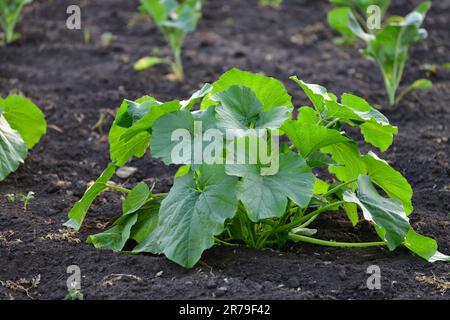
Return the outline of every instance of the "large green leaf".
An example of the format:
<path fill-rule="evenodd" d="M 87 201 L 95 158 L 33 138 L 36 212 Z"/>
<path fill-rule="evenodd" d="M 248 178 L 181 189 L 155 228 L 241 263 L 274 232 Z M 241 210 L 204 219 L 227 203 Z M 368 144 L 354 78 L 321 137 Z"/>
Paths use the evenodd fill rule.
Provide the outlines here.
<path fill-rule="evenodd" d="M 417 233 L 411 228 L 408 232 L 405 240 L 404 245 L 415 254 L 430 262 L 443 261 L 450 262 L 450 257 L 439 252 L 437 243 L 434 239 L 421 235 Z"/>
<path fill-rule="evenodd" d="M 201 106 L 202 110 L 217 103 L 210 98 L 217 93 L 225 90 L 234 85 L 240 85 L 251 89 L 256 95 L 256 96 L 263 106 L 262 111 L 266 111 L 275 107 L 292 107 L 291 97 L 287 92 L 282 83 L 277 79 L 261 75 L 239 70 L 240 69 L 233 68 L 222 75 L 217 81 L 212 84 L 213 88 L 211 92 L 203 99 Z"/>
<path fill-rule="evenodd" d="M 125 199 L 122 204 L 122 210 L 123 214 L 116 222 L 116 224 L 120 224 L 121 220 L 134 213 L 141 209 L 147 202 L 151 196 L 151 192 L 148 186 L 145 182 L 141 182 L 135 186 L 127 195 Z"/>
<path fill-rule="evenodd" d="M 273 107 L 265 112 L 261 112 L 263 108 L 262 104 L 258 99 L 255 93 L 249 88 L 239 85 L 233 85 L 227 89 L 216 94 L 210 97 L 219 104 L 215 109 L 216 112 L 217 126 L 228 133 L 232 132 L 234 135 L 239 136 L 239 133 L 245 134 L 250 128 L 259 129 L 277 129 L 290 117 L 291 107 Z"/>
<path fill-rule="evenodd" d="M 86 215 L 92 203 L 97 197 L 100 193 L 107 189 L 107 182 L 111 179 L 115 172 L 116 167 L 114 163 L 110 163 L 97 180 L 88 188 L 83 196 L 73 207 L 70 211 L 68 215 L 69 219 L 64 225 L 74 229 L 79 230 Z"/>
<path fill-rule="evenodd" d="M 223 165 L 205 165 L 200 168 L 200 173 L 196 182 L 193 173 L 189 173 L 176 179 L 168 196 L 163 200 L 159 214 L 159 226 L 149 237 L 150 241 L 146 240 L 133 251 L 138 252 L 162 252 L 171 260 L 185 267 L 190 268 L 196 264 L 204 251 L 214 245 L 214 236 L 220 234 L 224 229 L 225 220 L 233 217 L 237 209 L 237 200 L 235 192 L 237 178 L 226 175 Z"/>
<path fill-rule="evenodd" d="M 181 106 L 181 109 L 184 109 L 189 110 L 199 101 L 212 91 L 213 88 L 212 85 L 207 83 L 199 90 L 193 93 L 190 98 L 187 99 L 180 102 Z"/>
<path fill-rule="evenodd" d="M 377 110 L 371 106 L 362 98 L 349 94 L 344 94 L 341 98 L 341 104 L 356 115 L 361 119 L 355 119 L 355 117 L 349 118 L 341 118 L 342 120 L 352 124 L 356 121 L 365 121 L 359 125 L 359 126 L 366 142 L 370 143 L 383 151 L 387 150 L 393 141 L 393 136 L 398 133 L 397 127 L 391 125 L 386 117 Z"/>
<path fill-rule="evenodd" d="M 401 203 L 397 200 L 385 198 L 380 196 L 367 175 L 360 175 L 358 179 L 358 189 L 356 194 L 348 190 L 345 192 L 343 197 L 345 201 L 355 203 L 361 208 L 365 219 L 374 223 L 378 234 L 383 239 L 390 250 L 394 249 L 405 241 L 406 236 L 410 228 L 409 221 L 404 211 Z"/>
<path fill-rule="evenodd" d="M 12 129 L 17 130 L 27 146 L 30 149 L 35 146 L 46 131 L 46 122 L 42 112 L 34 103 L 22 96 L 11 95 L 4 99 L 0 99 L 0 109 L 3 109 L 3 114 Z"/>
<path fill-rule="evenodd" d="M 151 142 L 151 150 L 152 156 L 162 159 L 165 164 L 201 164 L 203 161 L 203 149 L 207 147 L 207 143 L 199 145 L 196 141 L 203 141 L 203 135 L 209 129 L 214 129 L 216 125 L 214 114 L 214 108 L 208 108 L 210 109 L 191 112 L 184 110 L 177 111 L 163 116 L 156 121 L 153 126 L 153 138 Z M 179 132 L 180 136 L 173 136 Z M 176 156 L 178 160 L 173 157 Z"/>
<path fill-rule="evenodd" d="M 132 227 L 130 235 L 130 239 L 132 239 L 139 243 L 143 242 L 151 232 L 155 230 L 158 224 L 158 220 L 159 218 L 158 214 L 161 204 L 159 200 L 152 200 L 147 202 L 137 211 L 138 217 L 136 224 Z"/>
<path fill-rule="evenodd" d="M 367 169 L 367 173 L 371 180 L 386 192 L 389 197 L 399 200 L 402 204 L 405 212 L 408 216 L 413 211 L 412 200 L 413 191 L 412 188 L 408 182 L 399 172 L 394 169 L 385 161 L 377 157 L 378 156 L 370 151 L 368 155 L 363 157 Z"/>
<path fill-rule="evenodd" d="M 161 103 L 157 102 L 152 98 L 147 97 L 146 99 L 136 102 L 124 101 L 121 106 L 109 134 L 110 148 L 110 155 L 112 160 L 117 162 L 117 166 L 121 166 L 127 163 L 131 157 L 142 157 L 149 146 L 151 137 L 152 126 L 157 119 L 162 116 L 180 109 L 180 103 L 176 100 L 165 103 Z"/>
<path fill-rule="evenodd" d="M 116 224 L 111 228 L 101 233 L 94 235 L 90 235 L 87 240 L 87 243 L 93 244 L 97 248 L 105 248 L 110 249 L 114 251 L 121 251 L 129 238 L 131 233 L 131 228 L 136 224 L 138 217 L 137 213 L 130 215 L 123 219 L 121 224 Z"/>
<path fill-rule="evenodd" d="M 283 125 L 282 129 L 288 136 L 291 141 L 299 151 L 304 158 L 307 158 L 316 151 L 323 147 L 343 142 L 349 141 L 349 139 L 340 132 L 336 130 L 330 129 L 319 125 L 308 123 L 303 123 L 300 121 L 294 121 L 290 120 Z"/>
<path fill-rule="evenodd" d="M 384 151 L 393 143 L 393 137 L 398 131 L 397 127 L 391 125 L 386 117 L 377 110 L 371 106 L 362 98 L 349 94 L 343 94 L 340 103 L 333 101 L 324 102 L 325 104 L 325 118 L 328 119 L 337 119 L 336 118 L 353 126 L 359 126 L 366 142 L 370 143 L 378 148 L 382 151 Z"/>
<path fill-rule="evenodd" d="M 304 159 L 291 152 L 279 155 L 279 168 L 277 173 L 272 175 L 261 175 L 261 166 L 255 165 L 227 166 L 227 174 L 243 177 L 237 186 L 239 200 L 242 202 L 251 220 L 255 222 L 261 219 L 277 217 L 282 216 L 286 209 L 288 198 L 304 209 L 307 207 L 312 197 L 315 177 L 306 163 Z"/>
<path fill-rule="evenodd" d="M 329 92 L 323 87 L 318 85 L 306 83 L 294 76 L 290 78 L 299 85 L 311 101 L 315 108 L 319 111 L 321 116 L 325 120 L 337 119 L 353 126 L 358 125 L 366 141 L 379 148 L 381 151 L 385 151 L 392 143 L 393 139 L 393 135 L 397 133 L 397 128 L 389 124 L 388 119 L 376 109 L 371 106 L 363 99 L 354 95 L 348 94 L 343 94 L 341 98 L 341 103 L 338 103 L 335 95 Z"/>
<path fill-rule="evenodd" d="M 331 154 L 332 158 L 339 165 L 332 165 L 328 167 L 329 173 L 334 173 L 339 180 L 344 181 L 348 181 L 352 180 L 357 179 L 360 174 L 365 174 L 367 171 L 365 164 L 359 152 L 358 147 L 354 142 L 347 142 L 343 143 L 340 143 L 324 147 L 321 150 L 322 152 Z"/>
<path fill-rule="evenodd" d="M 129 239 L 133 239 L 138 243 L 142 241 L 156 228 L 158 220 L 158 212 L 160 204 L 158 200 L 151 199 L 151 194 L 147 185 L 143 181 L 132 189 L 128 194 L 122 205 L 123 213 L 121 217 L 115 221 L 114 225 L 109 229 L 101 233 L 89 237 L 87 242 L 92 244 L 97 248 L 107 248 L 116 251 L 122 250 L 124 246 Z"/>
<path fill-rule="evenodd" d="M 17 131 L 12 129 L 6 120 L 2 113 L 0 113 L 0 181 L 4 180 L 10 173 L 15 171 L 21 163 L 23 163 L 26 157 L 27 153 L 27 147 L 25 142 Z"/>
<path fill-rule="evenodd" d="M 312 103 L 315 108 L 319 111 L 322 112 L 327 101 L 334 101 L 336 100 L 335 96 L 327 92 L 326 88 L 316 84 L 310 84 L 303 81 L 297 78 L 297 76 L 292 76 L 289 78 L 300 86 Z"/>

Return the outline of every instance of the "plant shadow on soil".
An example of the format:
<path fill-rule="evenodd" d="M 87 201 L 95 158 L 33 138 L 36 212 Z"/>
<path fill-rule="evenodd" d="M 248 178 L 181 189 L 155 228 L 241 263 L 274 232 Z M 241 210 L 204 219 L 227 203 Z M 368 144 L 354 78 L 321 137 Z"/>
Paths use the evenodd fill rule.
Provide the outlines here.
<path fill-rule="evenodd" d="M 86 237 L 112 222 L 120 211 L 120 195 L 108 192 L 96 200 L 79 235 L 67 233 L 62 227 L 69 209 L 82 195 L 88 182 L 96 178 L 108 162 L 108 147 L 106 135 L 116 109 L 124 98 L 134 99 L 146 94 L 165 100 L 187 97 L 205 82 L 213 82 L 222 72 L 234 67 L 275 76 L 283 81 L 297 106 L 308 103 L 305 97 L 287 77 L 294 74 L 308 82 L 321 84 L 336 94 L 352 92 L 379 106 L 385 104 L 385 93 L 380 73 L 374 64 L 361 57 L 356 48 L 335 46 L 332 41 L 334 34 L 326 24 L 326 13 L 330 6 L 326 0 L 285 0 L 280 10 L 257 8 L 256 1 L 222 0 L 207 1 L 197 32 L 188 36 L 184 49 L 186 80 L 182 83 L 172 82 L 163 76 L 169 71 L 162 65 L 142 73 L 133 72 L 132 64 L 157 46 L 169 55 L 163 39 L 155 26 L 137 14 L 138 1 L 105 0 L 61 1 L 38 0 L 24 10 L 24 19 L 17 30 L 22 34 L 21 41 L 0 49 L 0 95 L 5 96 L 11 92 L 22 92 L 42 108 L 50 125 L 49 131 L 19 170 L 0 184 L 0 281 L 15 280 L 41 275 L 40 285 L 30 291 L 32 297 L 39 299 L 63 299 L 66 293 L 67 265 L 80 265 L 82 277 L 82 291 L 87 299 L 193 299 L 216 298 L 252 299 L 449 299 L 450 293 L 439 290 L 437 283 L 420 281 L 421 276 L 434 276 L 449 280 L 450 268 L 444 263 L 430 264 L 400 248 L 393 253 L 381 248 L 355 249 L 327 248 L 305 244 L 289 244 L 282 252 L 218 246 L 207 251 L 198 265 L 191 270 L 185 270 L 161 256 L 120 254 L 94 248 L 84 243 Z M 383 157 L 406 176 L 415 190 L 412 223 L 416 230 L 437 240 L 443 253 L 450 253 L 450 171 L 448 159 L 450 152 L 450 70 L 439 67 L 437 73 L 429 78 L 435 83 L 433 89 L 408 95 L 396 111 L 384 112 L 399 129 L 392 148 Z M 403 83 L 410 83 L 427 74 L 418 67 L 425 63 L 441 64 L 447 62 L 450 45 L 448 3 L 436 0 L 424 24 L 430 35 L 426 42 L 413 47 Z M 371 227 L 363 222 L 354 229 L 342 213 L 325 214 L 317 220 L 318 237 L 346 241 L 364 241 L 377 239 Z M 165 167 L 160 161 L 147 157 L 130 162 L 140 169 L 131 179 L 119 181 L 129 187 L 143 179 L 150 183 L 155 182 L 157 191 L 169 191 L 175 167 Z M 83 41 L 83 32 L 65 29 L 66 7 L 77 2 L 81 5 L 83 27 L 89 29 L 91 40 L 87 45 Z M 3 194 L 36 191 L 36 197 L 25 212 L 20 203 L 8 203 Z M 368 290 L 366 285 L 368 265 L 378 265 L 381 269 L 381 290 Z M 29 299 L 23 292 L 0 286 L 0 299 Z M 393 1 L 389 13 L 404 14 L 414 7 L 410 1 Z M 117 38 L 107 47 L 101 47 L 100 38 L 103 32 L 112 32 Z M 106 120 L 98 131 L 92 129 L 102 112 Z M 358 132 L 351 133 L 363 144 Z"/>

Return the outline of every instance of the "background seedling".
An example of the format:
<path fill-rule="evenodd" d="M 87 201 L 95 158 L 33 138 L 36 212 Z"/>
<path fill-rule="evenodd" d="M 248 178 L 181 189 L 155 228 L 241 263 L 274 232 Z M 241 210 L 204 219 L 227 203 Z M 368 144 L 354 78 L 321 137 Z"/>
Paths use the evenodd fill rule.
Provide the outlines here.
<path fill-rule="evenodd" d="M 428 89 L 432 86 L 430 80 L 420 79 L 412 84 L 397 96 L 397 91 L 400 84 L 408 57 L 409 47 L 426 39 L 427 33 L 425 29 L 420 28 L 427 12 L 431 6 L 431 1 L 426 1 L 421 4 L 413 11 L 403 18 L 397 16 L 388 18 L 386 22 L 382 28 L 378 30 L 367 30 L 366 23 L 358 14 L 355 6 L 348 6 L 352 3 L 358 3 L 358 1 L 341 1 L 337 0 L 332 2 L 343 6 L 329 12 L 328 19 L 330 26 L 341 33 L 345 37 L 352 40 L 358 38 L 366 43 L 366 47 L 362 52 L 365 57 L 377 63 L 382 73 L 389 101 L 390 106 L 396 105 L 405 94 L 413 90 L 420 89 Z M 384 11 L 388 4 L 388 1 L 379 1 Z M 360 1 L 367 6 L 368 1 Z"/>
<path fill-rule="evenodd" d="M 390 4 L 390 0 L 373 0 L 369 1 L 365 0 L 330 0 L 331 3 L 338 7 L 328 11 L 327 19 L 330 26 L 341 34 L 343 38 L 337 39 L 337 42 L 346 45 L 352 44 L 357 38 L 353 32 L 347 28 L 349 23 L 348 17 L 350 12 L 355 18 L 356 22 L 358 22 L 363 30 L 368 33 L 372 33 L 376 31 L 367 27 L 367 19 L 370 14 L 372 14 L 372 11 L 368 10 L 370 6 L 374 5 L 380 7 L 380 21 L 382 21 L 385 13 Z"/>
<path fill-rule="evenodd" d="M 76 284 L 74 283 L 72 283 L 70 289 L 69 287 L 65 298 L 65 300 L 84 300 L 84 295 L 81 291 L 76 288 Z"/>
<path fill-rule="evenodd" d="M 260 0 L 259 3 L 262 7 L 268 6 L 276 8 L 279 8 L 281 5 L 283 1 L 284 0 Z"/>
<path fill-rule="evenodd" d="M 180 3 L 176 0 L 141 0 L 140 11 L 145 14 L 151 17 L 153 21 L 160 29 L 167 41 L 173 54 L 173 59 L 162 58 L 155 56 L 144 57 L 137 61 L 134 67 L 138 72 L 152 67 L 158 64 L 168 64 L 171 68 L 177 80 L 182 80 L 184 76 L 181 53 L 183 43 L 187 34 L 194 31 L 201 14 L 201 0 L 185 0 Z"/>
<path fill-rule="evenodd" d="M 0 3 L 0 25 L 3 31 L 4 35 L 4 42 L 9 43 L 17 40 L 20 36 L 14 32 L 16 24 L 20 21 L 21 17 L 21 12 L 24 6 L 31 3 L 33 0 L 2 0 Z"/>
<path fill-rule="evenodd" d="M 35 198 L 35 192 L 31 191 L 29 191 L 26 195 L 22 193 L 19 194 L 19 198 L 20 196 L 22 203 L 23 201 L 23 206 L 24 210 L 26 210 L 31 200 Z"/>
<path fill-rule="evenodd" d="M 362 155 L 357 144 L 343 130 L 343 124 L 358 127 L 365 141 L 384 153 L 392 143 L 398 128 L 391 125 L 386 117 L 361 98 L 350 94 L 343 94 L 339 99 L 323 87 L 291 77 L 309 98 L 311 106 L 300 107 L 298 119 L 293 119 L 291 97 L 279 80 L 269 77 L 233 69 L 220 76 L 219 81 L 206 85 L 186 100 L 175 100 L 163 103 L 151 97 L 145 96 L 135 101 L 125 100 L 119 109 L 110 131 L 110 164 L 69 213 L 69 221 L 64 225 L 79 230 L 91 204 L 100 193 L 109 189 L 124 193 L 126 197 L 122 204 L 122 214 L 108 230 L 88 237 L 87 242 L 98 248 L 106 248 L 114 251 L 129 250 L 135 253 L 146 252 L 165 255 L 171 260 L 187 268 L 193 267 L 200 259 L 203 251 L 217 243 L 227 245 L 245 244 L 252 247 L 283 247 L 288 240 L 333 247 L 361 247 L 384 246 L 392 250 L 402 245 L 427 261 L 450 261 L 450 257 L 438 252 L 436 240 L 417 234 L 411 227 L 408 216 L 412 213 L 412 188 L 402 174 L 372 152 Z M 125 165 L 133 156 L 142 157 L 150 146 L 152 157 L 160 158 L 167 165 L 174 164 L 171 151 L 179 142 L 172 139 L 174 130 L 185 128 L 192 134 L 195 121 L 202 121 L 202 134 L 210 127 L 223 132 L 239 133 L 239 129 L 257 128 L 267 133 L 259 138 L 259 143 L 270 142 L 277 129 L 286 135 L 289 142 L 281 142 L 279 158 L 279 169 L 275 172 L 266 171 L 260 156 L 249 154 L 259 160 L 254 164 L 226 165 L 227 149 L 215 154 L 221 161 L 215 164 L 196 164 L 191 157 L 185 158 L 174 178 L 174 185 L 168 193 L 154 193 L 145 182 L 139 182 L 132 190 L 109 183 L 117 168 Z M 316 230 L 311 227 L 318 216 L 326 213 L 335 214 L 341 208 L 354 226 L 362 219 L 372 223 L 381 241 L 348 243 L 314 238 Z M 326 181 L 312 170 L 322 167 L 335 177 L 333 181 Z M 239 134 L 240 142 L 247 142 L 248 136 Z M 199 102 L 201 110 L 189 111 Z M 201 146 L 197 152 L 204 153 L 208 145 Z M 375 185 L 385 193 L 380 194 Z M 358 215 L 358 207 L 364 215 Z"/>
<path fill-rule="evenodd" d="M 13 203 L 16 201 L 16 197 L 15 194 L 11 193 L 10 194 L 6 194 L 5 197 L 6 198 L 8 202 Z"/>

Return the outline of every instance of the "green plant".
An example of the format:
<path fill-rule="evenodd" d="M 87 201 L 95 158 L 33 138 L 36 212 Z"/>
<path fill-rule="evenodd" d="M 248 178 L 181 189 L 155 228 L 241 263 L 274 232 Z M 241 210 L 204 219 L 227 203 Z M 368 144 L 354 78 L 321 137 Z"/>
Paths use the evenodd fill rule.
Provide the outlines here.
<path fill-rule="evenodd" d="M 377 63 L 382 73 L 389 100 L 389 104 L 392 106 L 396 105 L 405 94 L 415 89 L 429 89 L 432 85 L 430 81 L 425 79 L 419 79 L 397 96 L 397 91 L 400 84 L 406 63 L 408 59 L 408 54 L 410 46 L 424 40 L 427 36 L 426 30 L 420 27 L 431 4 L 430 0 L 421 4 L 413 11 L 405 17 L 390 17 L 387 22 L 381 29 L 368 32 L 364 22 L 358 21 L 354 13 L 354 9 L 347 7 L 338 8 L 333 10 L 329 13 L 328 19 L 331 27 L 345 35 L 357 37 L 365 42 L 367 46 L 361 53 L 368 59 Z"/>
<path fill-rule="evenodd" d="M 354 42 L 356 38 L 355 34 L 348 28 L 349 22 L 349 14 L 351 13 L 354 18 L 355 16 L 355 22 L 359 23 L 365 32 L 372 33 L 372 29 L 366 27 L 366 22 L 368 18 L 372 13 L 370 7 L 374 5 L 379 7 L 380 20 L 382 20 L 385 13 L 390 4 L 390 0 L 330 0 L 331 3 L 338 7 L 328 11 L 327 19 L 330 26 L 337 31 L 341 33 L 342 38 L 337 41 L 343 44 L 348 45 Z"/>
<path fill-rule="evenodd" d="M 25 211 L 26 210 L 28 206 L 30 201 L 35 198 L 35 192 L 31 191 L 30 191 L 26 194 L 20 193 L 19 196 L 21 199 L 23 203 L 23 207 Z"/>
<path fill-rule="evenodd" d="M 69 287 L 67 293 L 65 297 L 65 300 L 84 300 L 84 294 L 79 290 L 74 287 Z"/>
<path fill-rule="evenodd" d="M 162 58 L 155 56 L 150 56 L 142 58 L 135 63 L 135 70 L 141 71 L 162 63 L 169 65 L 177 79 L 182 80 L 184 76 L 181 52 L 183 43 L 187 33 L 195 31 L 196 25 L 201 16 L 201 0 L 185 0 L 181 3 L 178 3 L 177 0 L 141 0 L 140 11 L 150 16 L 161 31 L 166 39 L 170 47 L 173 54 L 173 60 L 166 58 Z"/>
<path fill-rule="evenodd" d="M 31 3 L 33 0 L 2 0 L 0 3 L 0 25 L 3 30 L 4 34 L 4 39 L 5 43 L 9 43 L 19 38 L 19 35 L 14 33 L 15 25 L 19 22 L 21 17 L 20 14 L 24 6 Z"/>
<path fill-rule="evenodd" d="M 29 100 L 21 96 L 11 95 L 4 99 L 0 98 L 0 181 L 5 179 L 10 173 L 15 171 L 21 163 L 23 163 L 27 155 L 29 149 L 35 146 L 35 145 L 46 131 L 46 124 L 44 116 L 40 109 Z"/>
<path fill-rule="evenodd" d="M 261 6 L 271 6 L 269 7 L 279 8 L 281 5 L 283 0 L 260 0 L 259 2 Z"/>
<path fill-rule="evenodd" d="M 5 195 L 5 199 L 6 198 L 8 202 L 13 203 L 16 201 L 16 197 L 14 193 L 9 193 Z"/>
<path fill-rule="evenodd" d="M 236 245 L 240 243 L 259 248 L 268 246 L 280 248 L 289 240 L 338 247 L 356 247 L 385 246 L 392 251 L 402 244 L 417 255 L 429 261 L 450 260 L 450 258 L 438 252 L 436 240 L 417 234 L 410 225 L 408 216 L 412 213 L 412 188 L 403 176 L 373 152 L 361 154 L 356 143 L 344 132 L 342 124 L 359 127 L 365 141 L 384 152 L 391 145 L 398 128 L 391 125 L 387 118 L 361 98 L 350 94 L 343 94 L 340 101 L 323 87 L 292 78 L 304 91 L 312 103 L 312 107 L 301 106 L 297 120 L 293 119 L 291 98 L 280 81 L 273 78 L 233 69 L 224 74 L 213 85 L 206 85 L 186 100 L 161 103 L 147 96 L 135 101 L 125 100 L 118 111 L 109 135 L 111 163 L 70 212 L 66 226 L 79 229 L 92 202 L 103 191 L 108 189 L 126 193 L 122 206 L 122 214 L 108 231 L 89 236 L 88 241 L 96 247 L 120 251 L 163 253 L 171 260 L 185 267 L 192 267 L 200 259 L 203 252 L 215 244 Z M 132 156 L 142 157 L 150 146 L 153 157 L 161 159 L 167 164 L 183 164 L 175 175 L 174 184 L 169 193 L 153 193 L 146 183 L 141 182 L 130 190 L 109 182 L 118 166 L 124 166 Z M 342 208 L 354 226 L 362 218 L 371 222 L 382 241 L 357 243 L 336 242 L 312 237 L 316 230 L 309 228 L 321 213 L 339 214 Z M 229 155 L 236 156 L 228 147 L 252 140 L 257 142 L 257 153 L 247 152 L 245 159 L 254 158 L 254 162 L 228 162 Z M 325 181 L 314 174 L 312 169 L 324 167 L 335 177 L 334 181 Z M 178 140 L 174 135 L 180 128 L 195 140 Z M 271 165 L 278 162 L 278 170 L 271 171 L 263 157 L 267 152 Z M 175 160 L 173 151 L 183 146 L 183 160 Z M 276 143 L 278 134 L 285 134 L 290 142 Z M 201 100 L 201 110 L 189 111 L 193 106 Z M 217 142 L 223 147 L 211 149 L 212 141 Z M 205 158 L 211 152 L 212 163 L 206 163 Z M 215 129 L 214 139 L 205 137 Z M 260 153 L 266 142 L 269 146 L 264 153 Z M 211 143 L 207 145 L 198 142 L 200 138 Z M 196 158 L 203 153 L 203 163 Z M 358 206 L 363 213 L 361 218 L 357 211 Z M 377 188 L 381 189 L 387 197 L 380 194 Z M 252 129 L 259 130 L 255 137 Z M 192 154 L 184 150 L 195 150 Z"/>

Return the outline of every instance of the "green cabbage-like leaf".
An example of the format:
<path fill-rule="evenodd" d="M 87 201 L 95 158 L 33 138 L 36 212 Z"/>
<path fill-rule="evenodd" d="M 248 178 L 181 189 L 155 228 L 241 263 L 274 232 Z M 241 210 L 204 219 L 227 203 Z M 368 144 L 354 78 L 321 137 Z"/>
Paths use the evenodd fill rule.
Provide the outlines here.
<path fill-rule="evenodd" d="M 450 262 L 450 256 L 445 255 L 438 251 L 438 247 L 437 243 L 434 239 L 421 235 L 417 233 L 411 228 L 408 232 L 405 240 L 404 245 L 415 254 L 426 260 L 430 262 L 442 261 L 446 262 Z"/>
<path fill-rule="evenodd" d="M 13 130 L 18 131 L 20 135 L 25 142 L 28 149 L 33 148 L 39 141 L 46 131 L 46 123 L 44 115 L 40 109 L 32 102 L 23 96 L 11 95 L 4 99 L 0 99 L 0 108 L 3 109 L 3 115 Z"/>
<path fill-rule="evenodd" d="M 136 223 L 138 218 L 138 214 L 127 215 L 122 221 L 121 224 L 116 224 L 111 228 L 101 233 L 89 236 L 86 242 L 93 245 L 97 248 L 110 249 L 114 251 L 121 251 L 129 238 L 131 233 L 131 229 Z"/>
<path fill-rule="evenodd" d="M 142 252 L 164 253 L 171 260 L 185 267 L 190 268 L 196 264 L 204 251 L 214 245 L 214 236 L 220 234 L 224 229 L 225 220 L 233 217 L 237 209 L 238 202 L 235 191 L 237 178 L 226 175 L 223 166 L 215 165 L 202 165 L 200 169 L 200 173 L 196 182 L 193 173 L 189 173 L 176 179 L 168 196 L 163 200 L 159 213 L 159 224 L 156 230 L 148 236 L 151 241 L 146 239 L 133 251 Z"/>
<path fill-rule="evenodd" d="M 122 166 L 128 162 L 131 157 L 142 157 L 149 146 L 151 137 L 152 126 L 157 119 L 165 114 L 177 111 L 181 107 L 180 102 L 176 100 L 165 103 L 161 103 L 149 97 L 134 102 L 125 100 L 122 104 L 118 112 L 109 134 L 110 150 L 110 154 L 111 160 L 116 161 L 116 166 Z"/>
<path fill-rule="evenodd" d="M 296 121 L 290 120 L 283 125 L 282 129 L 288 136 L 291 141 L 299 151 L 304 158 L 307 158 L 318 150 L 324 147 L 335 144 L 349 141 L 350 139 L 343 135 L 341 132 L 318 125 L 309 123 L 303 123 L 300 121 Z"/>
<path fill-rule="evenodd" d="M 406 236 L 410 228 L 409 221 L 404 211 L 401 203 L 397 200 L 385 198 L 380 196 L 367 175 L 360 175 L 358 179 L 358 189 L 356 194 L 348 190 L 345 192 L 343 197 L 345 201 L 356 203 L 362 210 L 364 219 L 373 222 L 375 225 L 377 232 L 386 243 L 389 249 L 393 250 L 405 241 Z"/>
<path fill-rule="evenodd" d="M 311 199 L 313 192 L 315 177 L 306 163 L 304 159 L 291 152 L 279 155 L 279 168 L 276 174 L 270 175 L 262 175 L 260 165 L 230 165 L 226 167 L 227 174 L 242 177 L 242 180 L 238 183 L 237 192 L 239 200 L 242 202 L 251 220 L 255 222 L 261 219 L 279 217 L 285 212 L 287 203 L 289 198 L 302 208 L 306 208 Z"/>
<path fill-rule="evenodd" d="M 225 90 L 234 85 L 240 85 L 251 89 L 263 106 L 262 111 L 266 111 L 275 107 L 293 107 L 290 96 L 281 82 L 277 79 L 261 75 L 239 70 L 239 69 L 234 68 L 221 75 L 221 76 L 217 81 L 212 84 L 213 88 L 211 92 L 203 99 L 201 106 L 202 110 L 217 103 L 210 98 L 217 93 Z"/>
<path fill-rule="evenodd" d="M 15 171 L 24 160 L 27 154 L 27 147 L 25 142 L 17 131 L 12 129 L 9 124 L 6 120 L 2 113 L 0 113 L 0 181 L 4 180 L 10 173 Z"/>
<path fill-rule="evenodd" d="M 250 128 L 259 129 L 277 129 L 290 117 L 291 107 L 274 107 L 264 112 L 261 112 L 263 108 L 262 104 L 258 99 L 255 93 L 249 88 L 239 85 L 233 85 L 227 89 L 216 94 L 210 97 L 219 104 L 215 109 L 216 113 L 217 125 L 220 129 L 233 133 L 238 137 L 240 130 L 244 135 Z"/>
<path fill-rule="evenodd" d="M 384 190 L 389 197 L 399 200 L 402 204 L 405 212 L 408 216 L 413 211 L 412 200 L 413 191 L 412 188 L 408 182 L 399 172 L 394 169 L 385 161 L 381 159 L 375 154 L 370 151 L 368 155 L 363 157 L 363 160 L 366 165 L 367 170 L 367 174 L 374 183 Z"/>
<path fill-rule="evenodd" d="M 214 116 L 214 107 L 209 109 L 196 111 L 192 113 L 186 110 L 180 110 L 163 116 L 156 121 L 153 126 L 153 138 L 151 142 L 151 148 L 152 156 L 159 158 L 166 164 L 201 164 L 203 160 L 203 149 L 207 147 L 208 143 L 204 143 L 199 146 L 195 141 L 203 141 L 203 134 L 209 129 L 214 129 L 216 126 L 216 120 Z M 178 131 L 182 136 L 172 137 Z M 174 159 L 173 152 L 177 155 L 178 160 Z M 186 137 L 180 130 L 187 134 Z"/>

